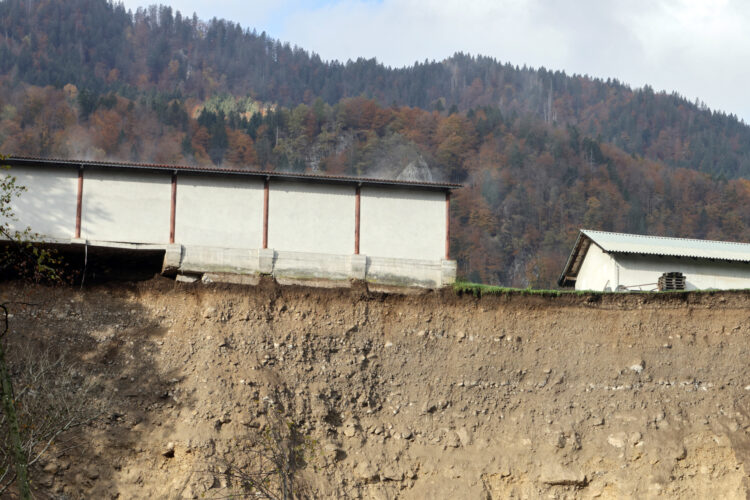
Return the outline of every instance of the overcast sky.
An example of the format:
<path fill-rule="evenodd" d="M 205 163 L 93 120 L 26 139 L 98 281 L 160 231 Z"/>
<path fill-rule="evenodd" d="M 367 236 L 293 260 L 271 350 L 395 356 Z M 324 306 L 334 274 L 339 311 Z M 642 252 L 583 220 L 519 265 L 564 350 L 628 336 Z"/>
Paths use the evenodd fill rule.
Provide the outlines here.
<path fill-rule="evenodd" d="M 403 66 L 426 60 L 441 60 L 458 51 L 491 56 L 505 62 L 606 78 L 616 78 L 636 88 L 648 83 L 657 90 L 676 91 L 691 100 L 700 99 L 710 107 L 732 113 L 750 123 L 750 99 L 747 91 L 750 72 L 750 1 L 742 0 L 342 0 L 214 0 L 210 2 L 194 0 L 160 0 L 185 14 L 197 13 L 200 19 L 224 18 L 317 53 L 324 59 L 375 58 L 389 66 Z M 133 9 L 156 2 L 144 0 L 124 0 L 125 7 Z"/>

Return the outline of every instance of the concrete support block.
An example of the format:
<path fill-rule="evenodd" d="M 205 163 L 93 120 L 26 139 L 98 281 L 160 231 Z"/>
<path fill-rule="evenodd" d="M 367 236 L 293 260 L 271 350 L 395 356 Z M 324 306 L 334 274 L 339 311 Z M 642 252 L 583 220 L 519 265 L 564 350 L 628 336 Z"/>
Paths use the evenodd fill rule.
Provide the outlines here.
<path fill-rule="evenodd" d="M 272 249 L 258 249 L 258 271 L 262 274 L 272 274 L 274 269 L 275 251 Z"/>
<path fill-rule="evenodd" d="M 178 272 L 182 263 L 183 249 L 182 245 L 178 244 L 171 244 L 166 247 L 162 271 L 162 274 L 167 275 L 173 275 Z"/>
<path fill-rule="evenodd" d="M 454 260 L 441 260 L 441 282 L 442 286 L 452 285 L 456 281 L 457 267 L 457 262 Z"/>
<path fill-rule="evenodd" d="M 350 260 L 350 278 L 360 280 L 365 280 L 366 276 L 367 261 L 367 257 L 364 255 L 359 254 L 355 255 L 351 255 Z"/>

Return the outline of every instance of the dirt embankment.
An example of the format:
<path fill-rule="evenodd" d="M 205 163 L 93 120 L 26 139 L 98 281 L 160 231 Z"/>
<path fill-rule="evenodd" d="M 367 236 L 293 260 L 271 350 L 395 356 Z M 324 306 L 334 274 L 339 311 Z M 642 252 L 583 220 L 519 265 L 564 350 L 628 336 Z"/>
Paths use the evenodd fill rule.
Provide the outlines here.
<path fill-rule="evenodd" d="M 750 455 L 749 295 L 742 293 L 540 297 L 534 296 L 460 297 L 448 291 L 411 295 L 385 295 L 354 289 L 314 289 L 263 282 L 257 287 L 189 285 L 158 279 L 134 285 L 100 286 L 83 290 L 2 285 L 2 294 L 43 305 L 16 309 L 12 322 L 15 338 L 34 336 L 39 344 L 70 351 L 109 402 L 105 418 L 73 435 L 76 446 L 59 449 L 36 469 L 38 491 L 65 498 L 222 498 L 227 492 L 221 464 L 245 465 L 249 457 L 246 436 L 264 423 L 264 409 L 273 398 L 282 398 L 305 436 L 315 440 L 303 477 L 316 497 L 361 498 L 644 498 L 657 496 L 691 498 L 746 498 L 750 489 L 747 461 Z"/>

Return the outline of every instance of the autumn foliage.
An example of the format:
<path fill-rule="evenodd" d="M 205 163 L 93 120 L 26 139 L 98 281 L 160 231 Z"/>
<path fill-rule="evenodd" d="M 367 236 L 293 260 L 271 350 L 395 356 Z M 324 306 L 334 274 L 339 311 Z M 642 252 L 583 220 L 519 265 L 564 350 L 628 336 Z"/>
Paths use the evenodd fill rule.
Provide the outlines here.
<path fill-rule="evenodd" d="M 212 165 L 239 168 L 385 177 L 398 177 L 408 167 L 431 179 L 464 183 L 452 199 L 452 251 L 459 264 L 459 274 L 471 280 L 503 285 L 553 287 L 579 228 L 692 237 L 750 241 L 750 161 L 750 129 L 733 116 L 710 111 L 702 104 L 646 88 L 633 90 L 624 84 L 499 63 L 495 59 L 458 54 L 445 61 L 420 63 L 401 69 L 386 68 L 373 60 L 325 63 L 317 56 L 222 20 L 204 22 L 160 6 L 129 13 L 120 5 L 99 0 L 0 1 L 0 150 L 17 155 Z"/>

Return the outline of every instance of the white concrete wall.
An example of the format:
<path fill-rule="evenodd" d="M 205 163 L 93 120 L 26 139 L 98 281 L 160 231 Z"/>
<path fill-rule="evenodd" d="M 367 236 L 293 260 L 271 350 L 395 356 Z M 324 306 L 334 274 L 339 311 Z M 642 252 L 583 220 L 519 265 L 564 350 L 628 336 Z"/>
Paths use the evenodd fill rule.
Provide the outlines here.
<path fill-rule="evenodd" d="M 262 180 L 231 176 L 225 177 L 178 174 L 177 181 L 176 215 L 175 226 L 175 242 L 185 245 L 207 245 L 226 248 L 251 248 L 256 249 L 262 246 L 263 211 L 263 192 L 264 184 Z"/>
<path fill-rule="evenodd" d="M 81 237 L 90 240 L 113 241 L 139 243 L 168 243 L 171 205 L 171 174 L 166 172 L 151 172 L 128 170 L 85 169 L 84 174 Z"/>
<path fill-rule="evenodd" d="M 366 186 L 361 188 L 360 227 L 360 253 L 368 256 L 428 260 L 439 260 L 445 258 L 446 218 L 446 205 L 444 192 Z"/>
<path fill-rule="evenodd" d="M 355 188 L 351 186 L 344 186 L 270 180 L 269 197 L 268 247 L 282 251 L 299 251 L 345 255 L 354 254 L 355 204 Z"/>
<path fill-rule="evenodd" d="M 576 290 L 584 290 L 603 291 L 608 288 L 611 291 L 615 291 L 618 285 L 617 280 L 617 271 L 614 259 L 595 244 L 592 243 L 589 247 L 577 276 L 575 287 Z"/>
<path fill-rule="evenodd" d="M 750 264 L 699 259 L 625 254 L 607 254 L 593 243 L 587 252 L 577 278 L 575 290 L 616 291 L 619 285 L 631 290 L 653 291 L 658 289 L 658 279 L 664 272 L 682 272 L 686 278 L 686 290 L 711 289 L 750 289 Z"/>
<path fill-rule="evenodd" d="M 48 238 L 70 238 L 75 236 L 77 196 L 77 170 L 72 168 L 54 168 L 14 167 L 9 170 L 0 170 L 0 175 L 4 176 L 9 174 L 16 177 L 16 184 L 28 188 L 19 197 L 14 199 L 11 203 L 12 208 L 16 215 L 17 221 L 11 221 L 12 228 L 22 231 L 29 227 L 36 233 Z"/>
<path fill-rule="evenodd" d="M 641 287 L 645 290 L 652 290 L 657 289 L 658 278 L 665 272 L 680 272 L 684 274 L 686 279 L 686 290 L 707 289 L 750 289 L 750 264 L 742 263 L 685 258 L 631 255 L 614 255 L 619 266 L 620 284 L 628 287 L 644 284 L 654 284 Z"/>

